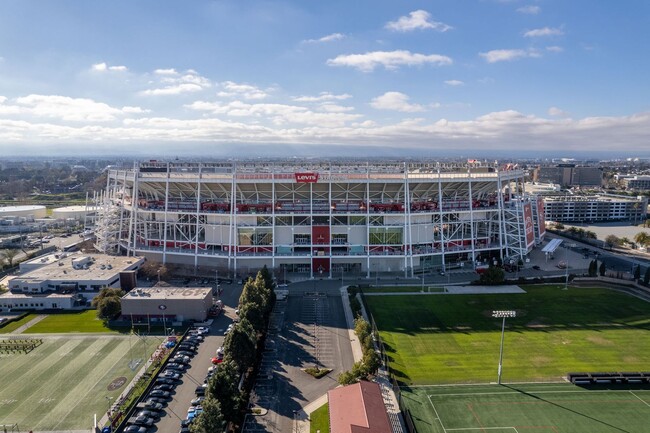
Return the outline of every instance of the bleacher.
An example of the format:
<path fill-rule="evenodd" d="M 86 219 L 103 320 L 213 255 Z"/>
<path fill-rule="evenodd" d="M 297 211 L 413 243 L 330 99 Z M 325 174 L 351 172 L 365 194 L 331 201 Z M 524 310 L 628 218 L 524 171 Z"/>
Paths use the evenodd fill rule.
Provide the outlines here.
<path fill-rule="evenodd" d="M 567 373 L 567 380 L 577 385 L 613 384 L 650 384 L 650 372 L 595 372 L 593 373 Z"/>

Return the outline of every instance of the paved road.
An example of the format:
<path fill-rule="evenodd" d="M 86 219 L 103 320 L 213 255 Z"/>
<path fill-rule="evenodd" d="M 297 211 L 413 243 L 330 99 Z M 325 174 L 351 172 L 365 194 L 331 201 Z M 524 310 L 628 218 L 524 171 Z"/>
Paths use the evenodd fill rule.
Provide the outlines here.
<path fill-rule="evenodd" d="M 157 431 L 163 433 L 172 433 L 180 430 L 180 421 L 185 419 L 190 402 L 195 396 L 195 388 L 202 384 L 211 365 L 211 358 L 215 356 L 217 348 L 223 344 L 224 337 L 223 333 L 235 316 L 234 311 L 238 302 L 242 287 L 237 285 L 221 285 L 224 289 L 222 297 L 226 308 L 225 314 L 220 315 L 214 319 L 210 332 L 206 337 L 204 342 L 200 344 L 197 355 L 192 359 L 191 366 L 182 377 L 182 381 L 176 388 L 171 400 L 165 410 L 165 414 L 152 431 Z"/>

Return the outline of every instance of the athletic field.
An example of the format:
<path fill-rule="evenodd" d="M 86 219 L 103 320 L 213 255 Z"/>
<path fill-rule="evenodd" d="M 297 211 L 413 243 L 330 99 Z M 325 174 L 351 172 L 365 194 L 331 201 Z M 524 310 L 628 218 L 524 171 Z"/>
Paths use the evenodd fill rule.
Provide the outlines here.
<path fill-rule="evenodd" d="M 28 354 L 0 354 L 0 372 L 2 378 L 0 388 L 0 425 L 18 423 L 20 431 L 75 430 L 89 430 L 92 426 L 94 413 L 100 418 L 109 406 L 108 396 L 113 400 L 120 395 L 135 374 L 162 341 L 162 337 L 149 337 L 142 339 L 136 336 L 106 335 L 87 336 L 83 335 L 41 337 L 44 343 Z"/>
<path fill-rule="evenodd" d="M 564 291 L 562 286 L 523 286 L 526 294 L 460 295 L 439 294 L 431 295 L 366 296 L 366 300 L 384 342 L 392 373 L 403 384 L 411 385 L 436 384 L 480 383 L 496 382 L 502 321 L 491 317 L 492 310 L 515 310 L 518 317 L 506 321 L 502 382 L 560 381 L 570 372 L 637 371 L 650 371 L 647 360 L 650 353 L 650 303 L 615 291 L 596 288 L 570 288 Z"/>
<path fill-rule="evenodd" d="M 650 426 L 650 389 L 618 389 L 585 389 L 569 384 L 499 385 L 486 385 L 426 387 L 418 387 L 402 390 L 402 399 L 411 412 L 418 433 L 522 433 L 526 432 L 553 433 L 648 433 Z"/>

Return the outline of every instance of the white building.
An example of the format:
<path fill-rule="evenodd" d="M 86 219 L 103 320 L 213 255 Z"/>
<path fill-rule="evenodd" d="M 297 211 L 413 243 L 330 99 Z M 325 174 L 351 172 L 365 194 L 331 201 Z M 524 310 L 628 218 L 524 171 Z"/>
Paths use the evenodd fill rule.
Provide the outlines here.
<path fill-rule="evenodd" d="M 508 258 L 525 256 L 536 242 L 535 230 L 540 231 L 536 216 L 544 213 L 532 212 L 537 200 L 524 194 L 524 171 L 508 167 L 477 163 L 466 164 L 386 162 L 362 163 L 292 162 L 143 163 L 130 170 L 109 170 L 106 190 L 97 228 L 97 246 L 105 251 L 120 251 L 130 255 L 143 255 L 160 261 L 221 268 L 240 273 L 266 265 L 275 271 L 303 272 L 312 276 L 337 277 L 343 272 L 354 272 L 368 276 L 373 272 L 399 272 L 408 277 L 416 272 L 441 269 L 463 264 L 470 268 L 493 257 Z"/>

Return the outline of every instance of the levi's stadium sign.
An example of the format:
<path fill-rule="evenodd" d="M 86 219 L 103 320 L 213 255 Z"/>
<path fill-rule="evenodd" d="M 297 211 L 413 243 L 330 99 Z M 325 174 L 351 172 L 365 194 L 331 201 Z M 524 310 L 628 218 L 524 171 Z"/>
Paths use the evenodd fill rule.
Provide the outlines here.
<path fill-rule="evenodd" d="M 317 173 L 294 173 L 295 178 L 296 182 L 301 183 L 316 183 L 318 180 L 319 174 Z"/>

